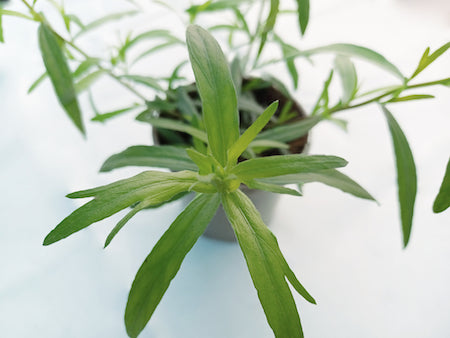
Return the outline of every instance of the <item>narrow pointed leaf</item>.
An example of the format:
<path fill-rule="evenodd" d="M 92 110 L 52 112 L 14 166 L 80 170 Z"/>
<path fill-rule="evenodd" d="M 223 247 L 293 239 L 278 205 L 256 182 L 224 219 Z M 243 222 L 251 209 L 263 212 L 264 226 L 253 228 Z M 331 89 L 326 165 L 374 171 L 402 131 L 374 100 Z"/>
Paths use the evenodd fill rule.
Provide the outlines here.
<path fill-rule="evenodd" d="M 337 44 L 333 44 L 316 48 L 306 51 L 302 51 L 301 54 L 308 56 L 315 54 L 322 53 L 335 53 L 351 57 L 357 57 L 373 63 L 389 72 L 399 78 L 403 80 L 405 79 L 404 75 L 402 74 L 400 70 L 383 56 L 380 54 L 368 48 L 356 45 L 350 44 L 339 43 Z"/>
<path fill-rule="evenodd" d="M 139 145 L 137 146 L 132 146 L 121 152 L 113 155 L 105 161 L 100 170 L 102 172 L 107 172 L 119 168 L 129 166 L 140 166 L 164 168 L 169 169 L 173 171 L 188 170 L 194 171 L 198 170 L 197 166 L 191 160 L 184 149 L 182 148 L 171 146 L 149 146 Z"/>
<path fill-rule="evenodd" d="M 228 160 L 230 164 L 234 164 L 234 163 L 238 158 L 247 148 L 259 133 L 266 125 L 270 120 L 275 113 L 278 107 L 278 101 L 271 104 L 255 121 L 239 138 L 230 148 L 228 151 Z"/>
<path fill-rule="evenodd" d="M 137 337 L 147 324 L 173 278 L 174 278 L 180 267 L 184 258 L 204 231 L 218 208 L 220 199 L 217 194 L 204 194 L 196 197 L 176 219 L 155 246 L 147 257 L 137 273 L 132 285 L 129 295 L 125 313 L 125 321 L 127 332 L 130 337 Z"/>
<path fill-rule="evenodd" d="M 305 118 L 297 122 L 294 122 L 287 125 L 283 125 L 272 128 L 262 132 L 256 137 L 256 140 L 263 139 L 267 139 L 280 142 L 288 142 L 296 139 L 301 137 L 305 135 L 316 125 L 324 118 L 317 116 L 311 117 Z"/>
<path fill-rule="evenodd" d="M 94 197 L 94 199 L 77 209 L 60 223 L 48 234 L 44 241 L 44 245 L 48 245 L 58 241 L 92 224 L 110 216 L 138 202 L 145 200 L 155 204 L 163 202 L 184 191 L 187 191 L 192 184 L 196 182 L 196 173 L 188 171 L 173 173 L 157 172 L 147 171 L 133 177 L 104 186 L 96 188 L 78 192 L 68 195 L 68 197 L 73 198 Z"/>
<path fill-rule="evenodd" d="M 73 81 L 72 76 L 65 57 L 58 43 L 57 37 L 51 29 L 46 24 L 42 23 L 39 28 L 39 44 L 46 69 L 54 88 L 59 101 L 73 122 L 80 131 L 85 134 L 84 127 Z"/>
<path fill-rule="evenodd" d="M 0 16 L 3 15 L 16 17 L 33 21 L 35 21 L 33 18 L 27 15 L 20 12 L 9 10 L 7 10 L 0 8 Z"/>
<path fill-rule="evenodd" d="M 335 58 L 335 66 L 338 73 L 341 79 L 342 86 L 343 90 L 342 100 L 344 104 L 348 103 L 352 100 L 356 93 L 357 87 L 357 76 L 355 67 L 349 58 L 345 56 L 339 55 Z"/>
<path fill-rule="evenodd" d="M 214 163 L 212 157 L 208 156 L 205 155 L 192 148 L 188 148 L 190 149 L 186 149 L 186 151 L 191 160 L 196 164 L 199 169 L 199 174 L 202 175 L 206 175 L 212 173 L 212 169 L 214 165 Z"/>
<path fill-rule="evenodd" d="M 77 94 L 79 94 L 90 88 L 93 84 L 101 78 L 101 76 L 105 74 L 105 70 L 98 70 L 86 75 L 86 76 L 75 83 L 75 90 Z"/>
<path fill-rule="evenodd" d="M 313 172 L 345 166 L 348 162 L 343 159 L 335 156 L 315 155 L 308 156 L 302 155 L 279 155 L 267 157 L 251 159 L 240 163 L 232 169 L 231 173 L 235 174 L 240 178 L 244 180 L 285 175 L 291 174 Z"/>
<path fill-rule="evenodd" d="M 198 26 L 192 25 L 188 27 L 186 36 L 190 58 L 203 108 L 203 117 L 208 139 L 209 146 L 214 157 L 224 166 L 227 164 L 227 151 L 239 137 L 239 125 L 237 105 L 237 97 L 230 70 L 226 59 L 219 45 L 209 33 Z"/>
<path fill-rule="evenodd" d="M 258 212 L 248 197 L 239 190 L 222 196 L 222 202 L 228 218 L 233 228 L 247 263 L 248 268 L 269 324 L 274 332 L 275 337 L 303 337 L 300 321 L 296 306 L 288 284 L 285 278 L 287 274 L 297 286 L 298 279 L 292 277 L 291 272 L 280 250 L 276 239 L 263 222 Z M 314 300 L 303 287 L 295 289 L 300 290 L 302 295 L 309 300 Z"/>
<path fill-rule="evenodd" d="M 433 95 L 423 94 L 415 94 L 413 95 L 409 95 L 400 97 L 396 97 L 391 99 L 387 101 L 388 103 L 401 102 L 408 101 L 426 99 L 430 99 L 435 97 Z"/>
<path fill-rule="evenodd" d="M 32 84 L 29 88 L 27 92 L 29 94 L 35 90 L 48 76 L 47 72 L 45 72 L 37 78 Z"/>
<path fill-rule="evenodd" d="M 396 161 L 398 188 L 398 195 L 400 206 L 401 221 L 402 225 L 404 246 L 406 247 L 409 241 L 411 233 L 415 201 L 417 190 L 417 178 L 416 169 L 412 152 L 405 136 L 399 125 L 391 113 L 385 106 L 381 106 L 387 120 L 393 143 Z"/>
<path fill-rule="evenodd" d="M 297 4 L 297 9 L 299 25 L 302 35 L 304 35 L 309 21 L 310 4 L 309 0 L 296 0 Z"/>
<path fill-rule="evenodd" d="M 133 75 L 123 75 L 119 77 L 122 78 L 132 81 L 136 83 L 141 84 L 159 91 L 164 91 L 162 87 L 159 84 L 157 79 L 152 77 L 147 76 Z"/>
<path fill-rule="evenodd" d="M 295 196 L 301 196 L 301 193 L 300 193 L 296 190 L 284 187 L 280 185 L 274 184 L 269 183 L 256 180 L 250 180 L 243 183 L 252 189 L 256 189 L 275 193 L 283 194 L 287 194 Z"/>
<path fill-rule="evenodd" d="M 263 179 L 261 180 L 264 182 L 281 185 L 290 184 L 303 184 L 313 182 L 319 182 L 338 189 L 342 191 L 353 195 L 357 197 L 375 201 L 374 197 L 356 182 L 344 174 L 334 169 L 330 169 L 313 173 L 303 173 L 287 175 Z"/>
<path fill-rule="evenodd" d="M 450 48 L 450 42 L 448 42 L 436 50 L 433 54 L 429 55 L 430 49 L 429 47 L 427 48 L 422 56 L 422 57 L 417 68 L 413 74 L 410 78 L 411 79 L 415 77 L 433 62 Z"/>
<path fill-rule="evenodd" d="M 438 194 L 434 202 L 433 206 L 433 210 L 435 213 L 439 213 L 444 211 L 445 210 L 449 207 L 450 207 L 450 159 L 449 159 L 444 177 Z"/>
<path fill-rule="evenodd" d="M 266 43 L 268 35 L 268 33 L 272 31 L 274 28 L 279 11 L 280 0 L 270 0 L 270 9 L 269 14 L 261 34 L 261 38 L 260 45 L 259 47 L 257 56 L 259 57 Z"/>

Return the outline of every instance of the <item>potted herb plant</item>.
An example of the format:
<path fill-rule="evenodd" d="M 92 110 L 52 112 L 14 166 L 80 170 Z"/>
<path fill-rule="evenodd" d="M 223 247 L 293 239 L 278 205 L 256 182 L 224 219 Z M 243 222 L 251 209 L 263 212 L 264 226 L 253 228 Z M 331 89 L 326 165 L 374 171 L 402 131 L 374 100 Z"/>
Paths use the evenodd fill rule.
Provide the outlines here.
<path fill-rule="evenodd" d="M 334 169 L 345 165 L 345 161 L 337 157 L 293 155 L 277 155 L 265 158 L 254 158 L 252 151 L 262 145 L 251 145 L 276 112 L 276 102 L 259 112 L 243 131 L 239 131 L 237 109 L 240 103 L 235 90 L 243 81 L 232 82 L 236 73 L 228 70 L 227 61 L 210 35 L 196 26 L 189 26 L 187 43 L 202 106 L 201 120 L 194 123 L 167 121 L 150 116 L 147 120 L 160 129 L 185 132 L 191 136 L 192 143 L 180 148 L 168 147 L 150 147 L 129 149 L 106 162 L 103 170 L 126 165 L 144 165 L 168 167 L 177 171 L 171 173 L 149 172 L 106 186 L 70 194 L 71 198 L 94 197 L 92 201 L 77 210 L 57 226 L 46 238 L 44 244 L 50 244 L 122 209 L 133 206 L 132 210 L 113 230 L 107 240 L 107 245 L 133 215 L 144 208 L 169 201 L 186 191 L 193 191 L 199 194 L 174 222 L 152 251 L 140 269 L 131 290 L 126 313 L 127 330 L 130 336 L 137 336 L 147 322 L 181 263 L 183 257 L 203 231 L 220 203 L 223 205 L 237 236 L 269 323 L 277 337 L 302 336 L 300 322 L 285 277 L 308 301 L 315 301 L 300 284 L 282 256 L 275 238 L 265 226 L 251 202 L 239 190 L 240 184 L 273 192 L 299 195 L 298 191 L 282 186 L 286 184 L 321 181 L 367 198 L 372 198 L 362 188 Z M 271 132 L 267 131 L 262 148 L 267 151 L 267 142 L 279 143 L 281 153 L 293 136 L 300 137 L 322 120 L 332 120 L 337 112 L 377 102 L 381 105 L 389 124 L 397 156 L 400 201 L 405 246 L 409 239 L 415 192 L 415 169 L 406 139 L 386 105 L 396 102 L 425 98 L 426 95 L 402 95 L 402 91 L 434 85 L 448 85 L 449 78 L 426 83 L 409 84 L 412 79 L 450 47 L 448 43 L 433 53 L 426 51 L 412 76 L 406 79 L 392 64 L 375 52 L 353 45 L 338 44 L 305 51 L 300 51 L 290 48 L 282 59 L 269 62 L 286 62 L 290 68 L 295 57 L 310 57 L 316 53 L 337 52 L 336 69 L 343 79 L 344 97 L 333 106 L 328 99 L 328 89 L 333 77 L 331 72 L 310 118 L 287 125 L 276 125 Z M 158 87 L 152 79 L 131 75 L 118 76 L 88 57 L 79 64 L 78 75 L 93 65 L 98 68 L 75 86 L 63 52 L 59 46 L 64 41 L 33 8 L 34 4 L 29 6 L 34 20 L 41 21 L 39 36 L 47 72 L 64 107 L 78 128 L 84 132 L 75 93 L 86 88 L 100 75 L 108 74 L 132 91 L 136 91 L 124 78 Z M 401 85 L 358 96 L 356 74 L 348 55 L 363 57 L 398 75 L 404 81 Z M 433 209 L 438 212 L 448 208 L 448 170 Z M 276 11 L 276 2 L 272 2 L 271 14 L 264 27 L 260 42 L 263 47 L 270 34 L 270 23 Z M 170 105 L 170 100 L 145 101 L 146 109 L 159 105 Z M 105 115 L 97 115 L 97 120 L 122 113 L 124 109 Z M 162 269 L 168 274 L 155 277 L 153 269 Z M 238 158 L 246 151 L 248 160 L 237 163 Z M 133 157 L 129 156 L 131 151 L 144 150 Z M 5 15 L 19 15 L 4 10 Z M 178 77 L 175 71 L 169 81 Z M 286 313 L 280 313 L 279 308 L 286 308 Z M 73 49 L 79 48 L 66 41 Z M 150 113 L 147 109 L 141 119 Z M 170 252 L 169 258 L 164 252 Z"/>

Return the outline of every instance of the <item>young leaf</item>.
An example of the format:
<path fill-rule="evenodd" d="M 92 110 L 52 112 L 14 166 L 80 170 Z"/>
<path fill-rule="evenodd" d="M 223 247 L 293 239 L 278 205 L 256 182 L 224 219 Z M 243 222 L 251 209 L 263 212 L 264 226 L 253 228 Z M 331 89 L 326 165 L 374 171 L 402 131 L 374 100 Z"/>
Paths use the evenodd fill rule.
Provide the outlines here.
<path fill-rule="evenodd" d="M 434 98 L 434 96 L 433 95 L 421 94 L 413 94 L 415 95 L 410 95 L 399 97 L 395 97 L 391 99 L 386 102 L 387 103 L 401 102 L 414 100 L 427 99 Z"/>
<path fill-rule="evenodd" d="M 406 247 L 410 239 L 415 200 L 417 191 L 417 180 L 416 169 L 413 156 L 407 140 L 399 125 L 389 110 L 382 104 L 382 109 L 387 120 L 393 143 L 396 160 L 398 187 L 398 194 L 400 205 L 401 220 L 402 224 L 404 246 Z"/>
<path fill-rule="evenodd" d="M 27 92 L 29 94 L 35 90 L 48 76 L 47 72 L 45 72 L 37 78 L 32 84 L 29 88 Z"/>
<path fill-rule="evenodd" d="M 450 47 L 450 42 L 448 42 L 436 50 L 433 54 L 429 55 L 430 49 L 429 47 L 427 48 L 422 56 L 422 57 L 417 68 L 413 74 L 410 78 L 410 80 L 417 76 L 420 73 L 433 62 L 440 56 L 446 52 Z"/>
<path fill-rule="evenodd" d="M 196 164 L 199 169 L 199 174 L 202 175 L 207 175 L 211 173 L 212 173 L 212 169 L 215 164 L 213 160 L 210 156 L 205 155 L 192 148 L 187 148 L 186 152 L 191 160 Z"/>
<path fill-rule="evenodd" d="M 209 146 L 214 157 L 224 166 L 227 164 L 227 151 L 239 137 L 239 125 L 236 93 L 227 61 L 220 47 L 214 38 L 205 30 L 198 26 L 192 25 L 188 27 L 186 36 L 189 54 L 203 108 L 203 112 L 204 124 L 207 132 L 208 142 Z"/>
<path fill-rule="evenodd" d="M 263 182 L 280 185 L 291 184 L 303 184 L 313 182 L 319 182 L 338 189 L 342 191 L 353 195 L 357 197 L 375 201 L 374 197 L 356 182 L 344 174 L 334 169 L 330 169 L 312 173 L 302 173 L 294 174 L 262 179 L 261 181 Z"/>
<path fill-rule="evenodd" d="M 320 47 L 305 51 L 299 52 L 302 54 L 308 56 L 315 54 L 322 53 L 335 53 L 351 57 L 357 57 L 365 60 L 375 64 L 389 72 L 402 80 L 406 79 L 405 78 L 398 68 L 390 62 L 382 55 L 368 48 L 356 45 L 350 44 L 339 43 Z"/>
<path fill-rule="evenodd" d="M 84 135 L 85 132 L 74 86 L 72 76 L 65 57 L 58 42 L 58 39 L 54 32 L 44 23 L 42 23 L 39 28 L 39 44 L 46 69 L 54 88 L 59 101 L 75 125 Z"/>
<path fill-rule="evenodd" d="M 297 9 L 299 25 L 302 35 L 304 35 L 309 21 L 310 4 L 309 0 L 296 0 L 297 4 Z"/>
<path fill-rule="evenodd" d="M 100 172 L 108 172 L 114 169 L 129 166 L 141 166 L 165 168 L 175 171 L 187 170 L 198 171 L 197 167 L 187 155 L 186 150 L 185 149 L 172 146 L 147 146 L 141 145 L 127 148 L 127 149 L 108 158 L 101 167 Z"/>
<path fill-rule="evenodd" d="M 256 120 L 239 138 L 230 148 L 228 151 L 228 163 L 233 165 L 238 158 L 246 149 L 255 138 L 258 134 L 266 125 L 270 120 L 270 119 L 275 113 L 278 107 L 278 101 L 271 104 Z"/>
<path fill-rule="evenodd" d="M 303 136 L 307 134 L 310 129 L 311 129 L 323 119 L 321 116 L 314 116 L 312 117 L 308 117 L 296 122 L 291 123 L 287 125 L 278 126 L 273 128 L 266 131 L 261 132 L 256 138 L 256 140 L 265 139 L 281 142 L 288 142 L 294 140 Z"/>
<path fill-rule="evenodd" d="M 277 176 L 300 173 L 317 172 L 323 170 L 346 166 L 347 162 L 343 159 L 335 156 L 315 155 L 308 156 L 304 155 L 278 155 L 269 157 L 250 159 L 242 162 L 232 169 L 231 172 L 243 180 L 250 180 L 256 178 L 260 178 Z"/>
<path fill-rule="evenodd" d="M 338 73 L 341 79 L 342 87 L 343 88 L 342 103 L 345 104 L 349 103 L 354 97 L 356 93 L 357 89 L 357 76 L 355 67 L 349 58 L 341 55 L 337 55 L 335 59 L 335 66 Z"/>
<path fill-rule="evenodd" d="M 94 199 L 77 209 L 56 226 L 46 237 L 43 244 L 48 245 L 58 241 L 92 224 L 110 216 L 136 203 L 144 200 L 148 203 L 153 204 L 159 204 L 170 199 L 181 192 L 189 190 L 190 186 L 196 182 L 196 173 L 189 171 L 183 171 L 174 173 L 147 171 L 133 177 L 118 181 L 112 184 L 70 194 L 66 197 L 73 198 L 95 197 Z"/>
<path fill-rule="evenodd" d="M 442 212 L 447 209 L 450 205 L 450 159 L 449 159 L 444 177 L 438 194 L 434 202 L 433 207 L 433 212 L 438 213 Z"/>
<path fill-rule="evenodd" d="M 200 194 L 194 199 L 176 219 L 154 247 L 138 271 L 131 287 L 125 312 L 125 321 L 127 332 L 130 337 L 137 337 L 146 325 L 163 296 L 173 278 L 174 278 L 180 267 L 184 258 L 204 231 L 214 215 L 219 205 L 220 200 L 217 194 Z"/>
<path fill-rule="evenodd" d="M 228 218 L 233 228 L 247 263 L 248 268 L 269 324 L 274 332 L 275 337 L 303 337 L 303 334 L 297 309 L 286 279 L 286 276 L 299 293 L 309 301 L 315 303 L 313 299 L 299 282 L 287 264 L 278 246 L 277 240 L 263 222 L 258 212 L 248 197 L 239 190 L 234 192 L 222 195 L 222 202 Z"/>

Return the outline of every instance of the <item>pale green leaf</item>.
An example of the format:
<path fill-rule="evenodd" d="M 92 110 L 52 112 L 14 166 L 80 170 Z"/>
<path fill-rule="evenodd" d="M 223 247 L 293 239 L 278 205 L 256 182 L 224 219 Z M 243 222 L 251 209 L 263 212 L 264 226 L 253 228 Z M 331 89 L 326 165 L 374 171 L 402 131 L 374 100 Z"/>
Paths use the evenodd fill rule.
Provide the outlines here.
<path fill-rule="evenodd" d="M 48 245 L 58 241 L 92 224 L 110 216 L 138 202 L 145 201 L 151 204 L 159 204 L 184 191 L 188 191 L 190 186 L 196 182 L 196 173 L 188 171 L 183 171 L 174 173 L 147 171 L 133 177 L 115 182 L 108 185 L 73 193 L 68 195 L 69 198 L 75 198 L 94 197 L 94 199 L 77 209 L 56 226 L 46 237 L 43 244 Z"/>
<path fill-rule="evenodd" d="M 439 213 L 444 211 L 445 210 L 450 207 L 450 159 L 449 159 L 442 183 L 438 194 L 434 202 L 433 206 L 433 210 L 435 213 Z"/>
<path fill-rule="evenodd" d="M 198 171 L 197 167 L 188 156 L 185 149 L 172 146 L 149 146 L 140 145 L 136 146 L 132 146 L 121 152 L 113 155 L 104 162 L 100 170 L 102 172 L 108 172 L 114 169 L 130 166 L 140 166 L 164 168 L 174 171 L 187 170 Z"/>
<path fill-rule="evenodd" d="M 32 84 L 29 88 L 27 92 L 29 94 L 35 90 L 48 76 L 47 72 L 45 72 L 39 76 Z"/>
<path fill-rule="evenodd" d="M 76 92 L 78 95 L 88 89 L 105 74 L 105 70 L 98 70 L 86 75 L 86 76 L 75 83 L 75 88 Z"/>
<path fill-rule="evenodd" d="M 256 178 L 260 178 L 277 176 L 300 173 L 308 173 L 345 166 L 348 162 L 343 159 L 335 156 L 315 155 L 308 156 L 295 154 L 297 155 L 279 155 L 267 157 L 251 159 L 242 162 L 232 169 L 231 172 L 243 180 L 250 180 Z"/>
<path fill-rule="evenodd" d="M 381 106 L 388 123 L 389 128 L 392 138 L 396 161 L 398 188 L 398 195 L 400 206 L 401 221 L 402 225 L 404 246 L 406 247 L 409 241 L 411 233 L 415 201 L 417 190 L 417 178 L 416 169 L 412 152 L 406 138 L 398 123 L 390 112 L 385 106 Z"/>
<path fill-rule="evenodd" d="M 415 95 L 410 95 L 399 97 L 395 97 L 387 101 L 387 103 L 401 102 L 408 101 L 426 99 L 430 99 L 435 97 L 433 95 L 423 94 L 413 94 Z"/>
<path fill-rule="evenodd" d="M 3 15 L 16 17 L 33 21 L 35 21 L 34 18 L 20 12 L 9 10 L 5 10 L 7 9 L 0 8 L 0 16 L 4 16 Z"/>
<path fill-rule="evenodd" d="M 227 151 L 239 137 L 239 125 L 236 93 L 231 74 L 227 61 L 219 45 L 207 31 L 198 26 L 192 25 L 188 27 L 186 36 L 190 58 L 202 104 L 204 124 L 207 132 L 208 144 L 214 157 L 224 166 L 227 164 Z"/>
<path fill-rule="evenodd" d="M 59 101 L 73 122 L 80 131 L 85 134 L 84 127 L 73 81 L 72 76 L 65 57 L 58 42 L 58 39 L 54 32 L 46 24 L 42 23 L 39 28 L 39 44 L 41 51 L 43 60 L 48 74 L 50 78 Z"/>
<path fill-rule="evenodd" d="M 266 125 L 270 120 L 275 113 L 278 107 L 278 100 L 269 106 L 255 121 L 239 138 L 228 150 L 228 164 L 233 165 L 238 158 L 247 148 L 259 133 Z"/>
<path fill-rule="evenodd" d="M 163 92 L 164 90 L 159 84 L 157 79 L 153 77 L 148 76 L 136 75 L 123 75 L 119 77 L 122 78 L 132 81 L 136 83 L 141 84 L 146 86 L 157 90 Z"/>
<path fill-rule="evenodd" d="M 251 180 L 247 181 L 244 181 L 244 184 L 248 186 L 248 187 L 252 189 L 256 189 L 270 192 L 282 194 L 287 194 L 295 196 L 301 196 L 301 193 L 296 190 L 284 187 L 280 185 L 265 182 L 257 180 Z"/>
<path fill-rule="evenodd" d="M 357 89 L 357 75 L 356 70 L 354 65 L 351 61 L 349 57 L 338 55 L 335 59 L 335 67 L 340 77 L 343 90 L 342 99 L 342 103 L 345 104 L 349 103 L 354 97 L 356 93 Z"/>
<path fill-rule="evenodd" d="M 4 38 L 3 29 L 2 14 L 0 14 L 0 43 L 4 43 L 5 42 Z"/>
<path fill-rule="evenodd" d="M 133 282 L 128 298 L 125 314 L 125 321 L 127 332 L 130 337 L 137 337 L 147 324 L 173 278 L 174 278 L 180 267 L 184 258 L 204 231 L 214 215 L 219 205 L 220 200 L 217 194 L 204 194 L 196 197 L 175 220 L 154 247 L 141 266 Z"/>

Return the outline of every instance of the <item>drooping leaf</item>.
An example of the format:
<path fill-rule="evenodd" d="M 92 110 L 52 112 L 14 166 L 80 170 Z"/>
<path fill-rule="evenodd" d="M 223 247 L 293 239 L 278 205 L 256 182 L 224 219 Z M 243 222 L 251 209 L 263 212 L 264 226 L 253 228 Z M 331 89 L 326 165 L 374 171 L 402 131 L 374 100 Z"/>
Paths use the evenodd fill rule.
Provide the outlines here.
<path fill-rule="evenodd" d="M 297 4 L 297 9 L 299 25 L 302 35 L 304 35 L 309 21 L 310 4 L 309 0 L 296 0 Z"/>
<path fill-rule="evenodd" d="M 417 175 L 413 155 L 405 135 L 397 122 L 389 110 L 382 104 L 382 109 L 387 120 L 393 143 L 396 161 L 398 188 L 398 195 L 400 206 L 401 221 L 402 225 L 404 246 L 406 247 L 409 241 L 411 233 L 415 201 L 417 190 Z"/>
<path fill-rule="evenodd" d="M 349 58 L 345 56 L 339 55 L 335 59 L 335 66 L 341 80 L 343 91 L 342 99 L 342 103 L 345 104 L 349 103 L 354 97 L 356 93 L 357 89 L 357 75 L 355 67 Z"/>
<path fill-rule="evenodd" d="M 242 162 L 232 169 L 231 172 L 243 180 L 248 180 L 256 178 L 260 178 L 277 176 L 300 173 L 305 173 L 318 172 L 322 170 L 336 168 L 345 166 L 348 162 L 343 159 L 335 156 L 315 155 L 310 155 L 310 156 L 295 154 L 297 155 L 278 155 L 274 156 L 251 159 Z"/>
<path fill-rule="evenodd" d="M 389 72 L 402 80 L 406 79 L 399 69 L 384 57 L 380 54 L 368 48 L 352 44 L 337 43 L 339 44 L 333 44 L 316 48 L 306 51 L 302 51 L 301 54 L 306 56 L 310 56 L 314 54 L 323 53 L 335 53 L 351 57 L 355 57 L 363 59 L 372 63 Z"/>
<path fill-rule="evenodd" d="M 248 197 L 239 190 L 234 192 L 222 195 L 222 202 L 228 218 L 233 228 L 244 256 L 255 287 L 258 292 L 258 296 L 269 323 L 276 337 L 303 337 L 301 324 L 295 303 L 286 279 L 286 276 L 299 293 L 309 301 L 314 303 L 314 300 L 299 282 L 287 264 L 280 250 L 276 239 L 263 222 L 258 212 Z"/>
<path fill-rule="evenodd" d="M 294 140 L 303 136 L 307 134 L 309 130 L 310 130 L 322 120 L 323 118 L 319 116 L 311 116 L 303 119 L 286 125 L 277 126 L 262 132 L 256 137 L 256 140 L 263 139 L 267 139 L 280 142 L 288 142 Z"/>
<path fill-rule="evenodd" d="M 184 149 L 172 146 L 149 146 L 140 145 L 136 146 L 132 146 L 121 152 L 113 155 L 104 162 L 100 170 L 102 172 L 108 172 L 114 169 L 129 166 L 140 166 L 166 168 L 175 171 L 188 170 L 197 171 L 198 169 L 189 157 Z"/>
<path fill-rule="evenodd" d="M 269 106 L 255 121 L 239 138 L 228 150 L 228 161 L 232 166 L 238 158 L 246 149 L 255 138 L 258 134 L 266 125 L 270 120 L 270 119 L 275 113 L 278 107 L 278 100 Z"/>
<path fill-rule="evenodd" d="M 261 181 L 269 183 L 281 185 L 290 184 L 303 184 L 313 182 L 319 182 L 338 189 L 342 191 L 353 195 L 357 197 L 375 201 L 374 197 L 356 182 L 344 174 L 334 169 L 330 169 L 312 173 L 301 173 L 281 176 L 262 179 Z"/>
<path fill-rule="evenodd" d="M 434 202 L 433 207 L 433 212 L 438 213 L 442 212 L 448 208 L 450 207 L 450 159 L 449 159 L 442 183 L 438 194 Z"/>
<path fill-rule="evenodd" d="M 197 181 L 195 172 L 187 171 L 182 171 L 174 173 L 151 171 L 147 171 L 133 177 L 115 182 L 111 184 L 70 194 L 66 197 L 73 198 L 77 198 L 94 197 L 94 199 L 77 209 L 56 226 L 46 237 L 43 244 L 48 245 L 58 241 L 92 224 L 110 216 L 138 202 L 145 201 L 148 205 L 155 204 L 159 204 L 170 199 L 181 192 L 189 190 L 189 187 Z"/>
<path fill-rule="evenodd" d="M 59 101 L 64 108 L 70 118 L 79 130 L 84 134 L 85 134 L 84 126 L 82 121 L 81 112 L 78 103 L 72 76 L 65 57 L 58 42 L 57 36 L 55 34 L 45 23 L 42 23 L 39 28 L 39 44 L 46 69 L 54 88 Z"/>
<path fill-rule="evenodd" d="M 429 56 L 430 49 L 429 47 L 427 48 L 422 56 L 418 66 L 413 74 L 410 78 L 410 80 L 417 76 L 420 73 L 433 62 L 440 56 L 446 52 L 450 47 L 450 42 L 448 42 L 442 46 L 435 51 L 435 52 L 430 55 Z"/>
<path fill-rule="evenodd" d="M 200 194 L 194 199 L 176 219 L 154 247 L 141 266 L 135 277 L 129 294 L 125 314 L 125 321 L 127 332 L 130 337 L 137 337 L 147 324 L 173 278 L 174 278 L 180 267 L 184 258 L 204 231 L 214 215 L 219 205 L 220 200 L 218 194 Z"/>
<path fill-rule="evenodd" d="M 198 26 L 192 25 L 188 27 L 186 37 L 191 62 L 202 103 L 204 124 L 207 132 L 208 144 L 214 157 L 224 166 L 227 164 L 227 151 L 239 137 L 239 125 L 236 93 L 227 61 L 220 47 L 214 38 L 206 31 Z"/>

